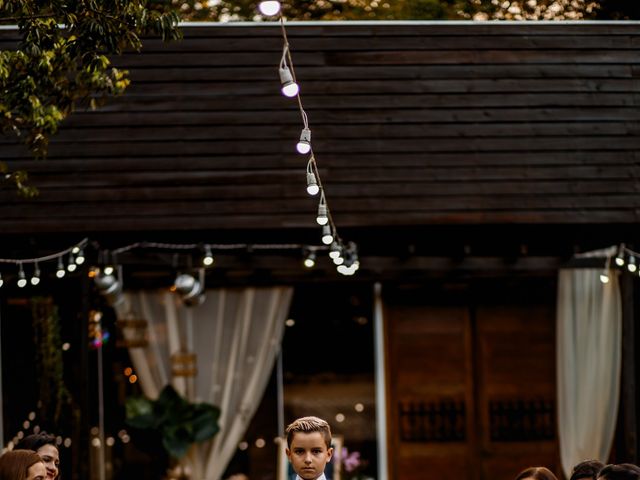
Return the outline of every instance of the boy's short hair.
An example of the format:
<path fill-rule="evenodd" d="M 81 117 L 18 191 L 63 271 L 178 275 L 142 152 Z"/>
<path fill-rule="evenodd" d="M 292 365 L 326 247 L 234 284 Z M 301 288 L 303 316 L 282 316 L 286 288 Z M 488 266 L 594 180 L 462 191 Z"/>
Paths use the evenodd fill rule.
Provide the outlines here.
<path fill-rule="evenodd" d="M 558 480 L 554 473 L 545 467 L 539 466 L 537 467 L 530 467 L 523 470 L 518 474 L 514 480 L 524 480 L 530 478 L 537 480 Z"/>
<path fill-rule="evenodd" d="M 572 470 L 571 475 L 569 480 L 579 480 L 583 479 L 596 480 L 600 471 L 605 465 L 601 462 L 597 460 L 585 460 L 575 465 Z"/>
<path fill-rule="evenodd" d="M 621 464 L 613 464 L 607 465 L 598 473 L 598 477 L 607 480 L 640 480 L 640 467 L 633 464 L 625 463 Z"/>
<path fill-rule="evenodd" d="M 320 432 L 323 435 L 327 449 L 331 448 L 332 436 L 329 424 L 324 420 L 314 416 L 308 416 L 306 417 L 299 418 L 286 427 L 285 432 L 287 436 L 287 444 L 289 448 L 291 446 L 294 434 L 299 432 L 306 433 Z"/>

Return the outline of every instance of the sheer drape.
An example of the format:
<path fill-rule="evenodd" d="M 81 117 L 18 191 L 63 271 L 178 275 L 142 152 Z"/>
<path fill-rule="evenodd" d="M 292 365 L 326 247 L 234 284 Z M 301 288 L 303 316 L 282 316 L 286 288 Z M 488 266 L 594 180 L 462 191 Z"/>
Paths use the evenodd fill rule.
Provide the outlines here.
<path fill-rule="evenodd" d="M 263 395 L 279 350 L 292 293 L 292 288 L 274 287 L 269 288 L 221 289 L 206 291 L 206 300 L 201 306 L 188 308 L 183 306 L 177 297 L 169 292 L 141 291 L 127 293 L 124 302 L 116 308 L 119 319 L 134 316 L 148 320 L 148 346 L 143 348 L 129 348 L 130 355 L 144 393 L 151 398 L 156 398 L 163 387 L 169 382 L 182 394 L 192 401 L 212 403 L 221 409 L 220 431 L 211 441 L 193 448 L 184 462 L 191 467 L 194 479 L 218 480 L 235 451 Z M 172 376 L 171 356 L 190 352 L 197 354 L 197 375 L 193 377 Z"/>
<path fill-rule="evenodd" d="M 612 444 L 618 408 L 621 364 L 621 336 L 622 322 L 621 301 L 618 278 L 613 270 L 609 272 L 610 281 L 604 285 L 599 279 L 602 269 L 562 269 L 559 273 L 557 314 L 557 365 L 558 421 L 561 463 L 567 479 L 573 466 L 582 460 L 597 459 L 606 463 Z M 606 250 L 588 254 L 583 256 L 611 256 L 616 252 Z"/>

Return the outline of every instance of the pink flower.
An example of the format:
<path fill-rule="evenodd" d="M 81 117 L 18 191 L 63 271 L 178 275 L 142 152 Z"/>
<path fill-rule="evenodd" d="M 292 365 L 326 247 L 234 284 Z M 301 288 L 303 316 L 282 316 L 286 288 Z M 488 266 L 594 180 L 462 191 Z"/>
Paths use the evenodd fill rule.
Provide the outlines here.
<path fill-rule="evenodd" d="M 349 453 L 347 447 L 343 447 L 341 454 L 341 461 L 346 472 L 352 472 L 362 465 L 361 464 L 360 452 L 356 451 Z"/>

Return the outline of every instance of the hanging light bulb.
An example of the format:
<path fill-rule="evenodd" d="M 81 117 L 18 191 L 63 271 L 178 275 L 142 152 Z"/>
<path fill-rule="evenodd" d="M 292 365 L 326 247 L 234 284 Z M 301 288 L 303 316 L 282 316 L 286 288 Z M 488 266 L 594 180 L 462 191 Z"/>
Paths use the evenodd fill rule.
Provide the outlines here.
<path fill-rule="evenodd" d="M 4 279 L 3 281 L 2 276 L 0 272 L 0 287 L 2 287 L 4 283 Z"/>
<path fill-rule="evenodd" d="M 320 202 L 318 206 L 318 211 L 316 219 L 316 221 L 319 225 L 323 226 L 327 224 L 329 220 L 327 214 L 327 206 L 323 195 Z"/>
<path fill-rule="evenodd" d="M 609 283 L 609 277 L 607 273 L 606 272 L 602 272 L 599 277 L 601 282 L 601 283 L 605 284 Z"/>
<path fill-rule="evenodd" d="M 311 132 L 309 128 L 303 128 L 301 132 L 299 141 L 296 146 L 297 151 L 301 154 L 306 154 L 310 152 L 311 148 Z"/>
<path fill-rule="evenodd" d="M 318 186 L 316 177 L 314 173 L 308 171 L 307 174 L 307 193 L 310 195 L 314 196 L 319 193 L 320 188 Z"/>
<path fill-rule="evenodd" d="M 22 263 L 19 263 L 19 268 L 17 286 L 20 288 L 24 288 L 27 284 L 25 273 L 23 269 Z"/>
<path fill-rule="evenodd" d="M 329 254 L 330 258 L 334 259 L 340 257 L 341 255 L 341 247 L 338 243 L 338 242 L 334 241 L 331 245 L 329 250 Z"/>
<path fill-rule="evenodd" d="M 286 64 L 282 64 L 279 69 L 279 73 L 280 79 L 282 86 L 281 90 L 283 94 L 288 97 L 295 97 L 299 92 L 299 88 L 298 84 L 294 82 L 292 74 L 289 68 Z"/>
<path fill-rule="evenodd" d="M 77 245 L 73 247 L 71 251 L 74 255 L 78 254 L 80 251 L 80 247 Z"/>
<path fill-rule="evenodd" d="M 615 261 L 616 265 L 621 267 L 624 266 L 625 262 L 624 257 L 624 244 L 619 247 L 618 253 L 615 259 Z"/>
<path fill-rule="evenodd" d="M 340 265 L 344 263 L 344 259 L 342 256 L 338 256 L 332 259 L 332 260 L 335 265 Z"/>
<path fill-rule="evenodd" d="M 70 255 L 69 262 L 67 265 L 67 269 L 69 272 L 73 272 L 77 269 L 77 265 L 74 260 L 73 256 Z"/>
<path fill-rule="evenodd" d="M 313 251 L 309 251 L 304 260 L 304 266 L 308 268 L 311 268 L 315 266 L 316 260 L 316 253 Z"/>
<path fill-rule="evenodd" d="M 111 275 L 113 274 L 115 270 L 113 266 L 112 265 L 108 265 L 104 267 L 103 271 L 104 275 Z"/>
<path fill-rule="evenodd" d="M 322 241 L 325 245 L 329 245 L 333 242 L 334 238 L 332 232 L 331 226 L 329 225 L 324 225 L 322 231 Z"/>
<path fill-rule="evenodd" d="M 280 2 L 276 0 L 269 0 L 267 1 L 261 1 L 259 5 L 259 9 L 262 14 L 266 16 L 273 16 L 279 13 L 281 6 Z"/>
<path fill-rule="evenodd" d="M 56 276 L 58 278 L 62 278 L 65 276 L 66 272 L 62 261 L 62 257 L 58 257 L 58 263 L 57 267 Z"/>
<path fill-rule="evenodd" d="M 31 284 L 34 286 L 39 284 L 40 282 L 40 272 L 39 267 L 37 261 L 34 266 L 34 271 L 33 275 L 30 280 Z"/>
<path fill-rule="evenodd" d="M 85 262 L 85 258 L 84 253 L 82 249 L 79 249 L 75 258 L 75 263 L 78 265 L 80 265 L 84 263 Z"/>
<path fill-rule="evenodd" d="M 205 255 L 202 260 L 203 265 L 208 266 L 212 265 L 214 262 L 214 258 L 212 254 L 211 249 L 209 245 L 205 245 Z"/>
<path fill-rule="evenodd" d="M 628 271 L 632 273 L 634 273 L 637 269 L 636 260 L 634 256 L 632 254 L 629 258 L 627 266 Z"/>

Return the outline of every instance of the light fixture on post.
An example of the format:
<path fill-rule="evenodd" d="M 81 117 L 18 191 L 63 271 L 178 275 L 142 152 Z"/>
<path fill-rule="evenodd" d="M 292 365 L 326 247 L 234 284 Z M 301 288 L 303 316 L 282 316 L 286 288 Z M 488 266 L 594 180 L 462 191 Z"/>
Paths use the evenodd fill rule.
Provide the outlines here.
<path fill-rule="evenodd" d="M 20 288 L 24 288 L 27 284 L 27 282 L 25 274 L 22 263 L 21 262 L 17 265 L 19 265 L 18 277 L 17 286 Z"/>
<path fill-rule="evenodd" d="M 279 67 L 279 74 L 282 87 L 281 90 L 284 95 L 291 98 L 296 96 L 299 92 L 299 88 L 298 84 L 294 81 L 293 75 L 289 67 L 286 62 L 286 57 L 288 53 L 288 46 L 285 45 Z"/>
<path fill-rule="evenodd" d="M 40 270 L 37 262 L 35 262 L 34 267 L 34 271 L 33 275 L 30 280 L 30 283 L 34 286 L 38 285 L 40 282 Z"/>
<path fill-rule="evenodd" d="M 334 238 L 332 231 L 331 225 L 324 225 L 322 229 L 322 241 L 325 245 L 329 245 L 333 242 Z"/>
<path fill-rule="evenodd" d="M 311 150 L 311 130 L 306 127 L 302 129 L 300 136 L 299 141 L 296 146 L 297 151 L 301 154 L 308 154 Z"/>
<path fill-rule="evenodd" d="M 276 0 L 267 0 L 259 2 L 259 9 L 262 14 L 266 16 L 275 16 L 280 12 L 281 6 L 280 2 Z"/>
<path fill-rule="evenodd" d="M 325 201 L 324 191 L 321 196 L 320 201 L 318 206 L 318 210 L 317 214 L 316 221 L 320 226 L 326 225 L 329 221 L 326 200 Z"/>

